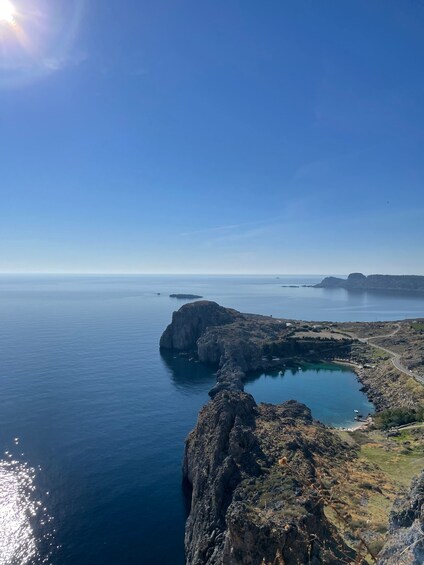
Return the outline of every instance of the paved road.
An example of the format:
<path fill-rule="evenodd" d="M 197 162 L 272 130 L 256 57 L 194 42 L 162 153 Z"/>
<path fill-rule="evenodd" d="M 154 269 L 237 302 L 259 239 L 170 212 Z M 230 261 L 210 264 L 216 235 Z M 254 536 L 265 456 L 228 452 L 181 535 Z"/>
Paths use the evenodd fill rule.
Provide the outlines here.
<path fill-rule="evenodd" d="M 392 332 L 388 334 L 370 337 L 368 338 L 357 338 L 358 340 L 371 346 L 377 349 L 379 349 L 387 353 L 391 356 L 392 365 L 401 372 L 415 379 L 419 382 L 424 385 L 424 377 L 410 370 L 402 364 L 400 354 L 396 352 L 371 342 L 373 341 L 371 340 L 393 337 L 400 331 L 402 325 L 398 324 L 396 325 L 396 329 Z"/>

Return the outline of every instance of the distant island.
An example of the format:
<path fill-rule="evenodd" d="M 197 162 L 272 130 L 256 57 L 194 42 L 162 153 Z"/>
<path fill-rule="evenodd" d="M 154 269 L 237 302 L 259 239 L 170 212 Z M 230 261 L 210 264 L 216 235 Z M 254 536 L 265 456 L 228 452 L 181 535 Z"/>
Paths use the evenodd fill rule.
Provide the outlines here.
<path fill-rule="evenodd" d="M 169 296 L 172 298 L 180 299 L 184 299 L 191 300 L 204 298 L 202 296 L 193 294 L 170 294 Z"/>
<path fill-rule="evenodd" d="M 361 273 L 350 273 L 347 279 L 335 277 L 326 277 L 318 284 L 313 288 L 342 288 L 356 290 L 383 290 L 409 292 L 424 292 L 424 276 L 414 275 L 385 275 L 377 274 L 366 276 Z"/>

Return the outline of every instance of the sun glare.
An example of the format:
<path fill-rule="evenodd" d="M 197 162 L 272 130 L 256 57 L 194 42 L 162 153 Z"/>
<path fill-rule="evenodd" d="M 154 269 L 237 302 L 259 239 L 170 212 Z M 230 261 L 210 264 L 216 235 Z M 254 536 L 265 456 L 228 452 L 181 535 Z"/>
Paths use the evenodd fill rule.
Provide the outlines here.
<path fill-rule="evenodd" d="M 16 11 L 12 3 L 8 0 L 0 0 L 0 23 L 6 23 L 12 26 L 15 22 Z"/>

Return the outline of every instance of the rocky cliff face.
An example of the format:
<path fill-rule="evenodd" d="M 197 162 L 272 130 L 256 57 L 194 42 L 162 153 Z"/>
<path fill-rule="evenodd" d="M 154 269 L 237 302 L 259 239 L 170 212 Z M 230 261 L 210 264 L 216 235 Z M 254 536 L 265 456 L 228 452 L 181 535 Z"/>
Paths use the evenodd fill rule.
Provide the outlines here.
<path fill-rule="evenodd" d="M 160 347 L 166 349 L 170 349 L 182 351 L 195 349 L 197 341 L 202 334 L 208 327 L 220 326 L 234 322 L 238 315 L 236 311 L 224 308 L 213 302 L 207 301 L 198 301 L 198 302 L 186 304 L 173 314 L 172 322 L 167 328 L 163 334 L 160 341 Z"/>
<path fill-rule="evenodd" d="M 385 546 L 379 556 L 378 565 L 422 565 L 424 562 L 424 470 L 421 475 L 413 481 L 410 492 L 404 497 L 398 500 L 395 504 L 390 516 L 390 536 Z"/>
<path fill-rule="evenodd" d="M 223 390 L 201 411 L 197 425 L 187 440 L 184 462 L 184 478 L 192 487 L 192 506 L 186 529 L 186 545 L 187 565 L 256 565 L 271 564 L 302 565 L 337 564 L 353 558 L 353 552 L 346 546 L 327 520 L 317 484 L 317 466 L 320 474 L 325 473 L 326 461 L 334 465 L 334 459 L 350 457 L 349 449 L 329 431 L 312 420 L 310 412 L 304 405 L 291 401 L 279 406 L 263 405 L 258 407 L 251 396 L 241 392 Z"/>
<path fill-rule="evenodd" d="M 261 366 L 263 351 L 263 342 L 249 339 L 248 332 L 244 330 L 244 326 L 239 324 L 231 324 L 224 328 L 209 328 L 200 338 L 197 343 L 197 349 L 199 360 L 205 362 L 222 366 L 225 362 L 230 361 L 239 367 L 242 371 L 255 370 Z"/>
<path fill-rule="evenodd" d="M 272 361 L 275 356 L 290 359 L 300 357 L 311 361 L 324 358 L 333 351 L 340 350 L 340 355 L 347 355 L 349 351 L 347 347 L 353 342 L 350 338 L 340 339 L 322 338 L 319 334 L 311 332 L 309 338 L 304 335 L 299 339 L 294 335 L 296 330 L 304 327 L 303 322 L 292 322 L 288 323 L 268 317 L 242 314 L 234 310 L 224 308 L 213 302 L 199 301 L 184 306 L 173 314 L 172 322 L 166 329 L 160 341 L 160 348 L 178 351 L 190 351 L 196 353 L 200 361 L 220 367 L 222 375 L 224 366 L 228 369 L 234 368 L 238 371 L 246 372 L 261 369 L 270 368 L 281 362 L 276 359 Z M 229 385 L 229 378 L 224 379 Z"/>
<path fill-rule="evenodd" d="M 185 539 L 187 564 L 209 564 L 222 563 L 223 548 L 225 539 L 227 509 L 231 503 L 234 490 L 242 479 L 242 471 L 239 466 L 242 462 L 244 470 L 254 475 L 260 472 L 256 461 L 259 457 L 257 443 L 252 433 L 254 421 L 253 410 L 255 404 L 252 397 L 243 393 L 230 391 L 223 391 L 201 411 L 196 428 L 187 439 L 184 460 L 184 479 L 192 488 L 192 503 L 190 515 L 187 522 Z"/>

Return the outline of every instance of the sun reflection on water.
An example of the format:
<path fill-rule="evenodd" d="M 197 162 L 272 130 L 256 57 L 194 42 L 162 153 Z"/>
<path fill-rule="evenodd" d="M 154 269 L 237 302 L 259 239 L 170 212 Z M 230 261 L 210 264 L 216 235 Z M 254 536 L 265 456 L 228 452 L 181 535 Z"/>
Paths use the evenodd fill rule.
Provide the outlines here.
<path fill-rule="evenodd" d="M 6 451 L 0 462 L 0 565 L 19 565 L 49 563 L 53 541 L 54 528 L 52 524 L 53 518 L 48 514 L 47 509 L 37 495 L 37 490 L 35 484 L 36 470 L 14 456 L 11 451 Z M 15 446 L 19 441 L 15 439 Z"/>

